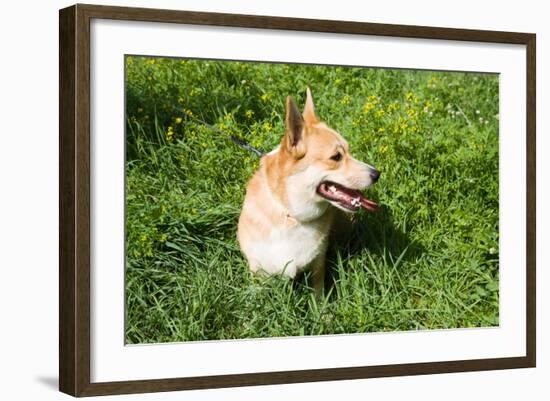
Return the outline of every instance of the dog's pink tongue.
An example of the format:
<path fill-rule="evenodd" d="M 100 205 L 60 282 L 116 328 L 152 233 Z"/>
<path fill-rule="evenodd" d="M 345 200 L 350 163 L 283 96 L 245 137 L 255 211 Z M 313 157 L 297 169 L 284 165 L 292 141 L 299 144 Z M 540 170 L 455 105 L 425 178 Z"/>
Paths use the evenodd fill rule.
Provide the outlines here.
<path fill-rule="evenodd" d="M 361 207 L 362 207 L 370 211 L 378 211 L 379 207 L 377 203 L 371 200 L 370 200 L 363 195 L 361 193 L 361 200 L 360 198 Z"/>
<path fill-rule="evenodd" d="M 374 212 L 380 208 L 377 203 L 369 199 L 359 191 L 350 189 L 349 188 L 341 187 L 338 191 L 343 200 L 354 205 L 354 200 L 358 200 L 359 204 L 356 206 L 360 206 L 367 210 Z"/>
<path fill-rule="evenodd" d="M 376 211 L 380 208 L 377 203 L 367 198 L 358 190 L 353 189 L 331 182 L 323 182 L 318 188 L 318 193 L 322 196 L 331 201 L 335 201 L 352 210 L 356 210 L 361 207 L 372 212 Z"/>

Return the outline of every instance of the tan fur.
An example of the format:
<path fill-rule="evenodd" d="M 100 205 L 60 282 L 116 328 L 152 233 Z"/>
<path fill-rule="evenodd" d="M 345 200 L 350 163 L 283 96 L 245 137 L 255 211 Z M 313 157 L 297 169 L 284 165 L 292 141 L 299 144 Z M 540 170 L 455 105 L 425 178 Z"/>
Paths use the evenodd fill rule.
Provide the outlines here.
<path fill-rule="evenodd" d="M 238 226 L 238 239 L 242 250 L 248 261 L 251 271 L 269 274 L 284 274 L 293 278 L 298 272 L 308 268 L 312 269 L 314 285 L 317 292 L 323 290 L 325 259 L 329 232 L 338 211 L 333 203 L 316 194 L 317 187 L 323 180 L 330 180 L 354 189 L 364 189 L 373 183 L 370 173 L 375 170 L 370 166 L 355 159 L 350 155 L 348 142 L 337 132 L 319 120 L 316 115 L 311 94 L 308 88 L 304 112 L 300 115 L 292 99 L 287 97 L 286 129 L 279 148 L 262 157 L 259 168 L 249 181 Z M 343 156 L 340 161 L 330 160 L 338 151 Z"/>

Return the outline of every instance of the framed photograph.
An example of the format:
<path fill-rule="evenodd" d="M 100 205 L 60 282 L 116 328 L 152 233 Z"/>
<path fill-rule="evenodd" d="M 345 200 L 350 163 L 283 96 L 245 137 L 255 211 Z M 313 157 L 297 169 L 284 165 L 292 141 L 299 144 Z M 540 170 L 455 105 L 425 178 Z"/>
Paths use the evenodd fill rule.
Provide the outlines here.
<path fill-rule="evenodd" d="M 536 362 L 535 273 L 535 34 L 86 5 L 77 5 L 60 10 L 60 391 L 76 396 L 85 396 L 534 367 Z"/>

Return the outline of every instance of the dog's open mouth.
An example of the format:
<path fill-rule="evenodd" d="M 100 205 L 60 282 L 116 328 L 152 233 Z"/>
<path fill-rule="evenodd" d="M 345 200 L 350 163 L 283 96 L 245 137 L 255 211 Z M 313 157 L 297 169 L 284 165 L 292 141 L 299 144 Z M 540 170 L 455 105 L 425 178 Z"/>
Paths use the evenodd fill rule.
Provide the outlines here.
<path fill-rule="evenodd" d="M 362 207 L 370 211 L 377 211 L 379 207 L 377 203 L 367 198 L 358 190 L 351 189 L 331 181 L 323 181 L 317 188 L 317 193 L 324 198 L 339 205 L 348 210 L 355 212 L 359 210 Z"/>

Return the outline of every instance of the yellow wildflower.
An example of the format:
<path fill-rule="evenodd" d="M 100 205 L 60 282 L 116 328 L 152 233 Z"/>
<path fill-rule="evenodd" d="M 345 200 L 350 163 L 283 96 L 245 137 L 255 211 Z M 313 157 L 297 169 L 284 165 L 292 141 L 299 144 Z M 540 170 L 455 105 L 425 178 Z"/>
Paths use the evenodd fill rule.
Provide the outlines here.
<path fill-rule="evenodd" d="M 427 100 L 423 109 L 424 113 L 428 113 L 430 109 L 431 105 L 431 103 L 428 99 L 428 102 Z"/>
<path fill-rule="evenodd" d="M 373 95 L 369 95 L 367 99 L 370 102 L 376 104 L 378 103 L 378 99 L 377 96 Z"/>
<path fill-rule="evenodd" d="M 388 112 L 390 113 L 395 111 L 399 109 L 399 104 L 397 103 L 391 103 L 388 107 Z"/>
<path fill-rule="evenodd" d="M 374 104 L 372 102 L 368 102 L 364 105 L 363 110 L 364 114 L 368 114 L 374 107 Z"/>
<path fill-rule="evenodd" d="M 175 117 L 175 123 L 177 124 L 181 124 L 182 120 L 182 119 L 181 117 L 177 117 L 176 119 Z"/>
<path fill-rule="evenodd" d="M 168 128 L 168 130 L 166 135 L 166 139 L 170 142 L 172 142 L 174 134 L 172 125 L 171 127 L 170 125 Z"/>

